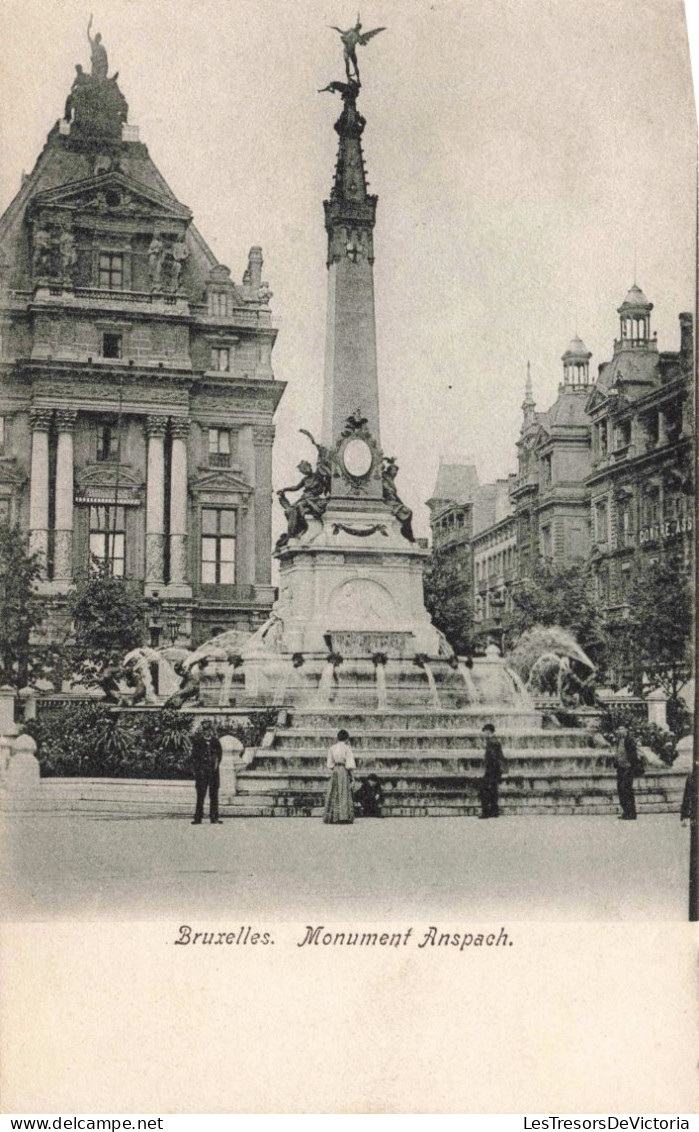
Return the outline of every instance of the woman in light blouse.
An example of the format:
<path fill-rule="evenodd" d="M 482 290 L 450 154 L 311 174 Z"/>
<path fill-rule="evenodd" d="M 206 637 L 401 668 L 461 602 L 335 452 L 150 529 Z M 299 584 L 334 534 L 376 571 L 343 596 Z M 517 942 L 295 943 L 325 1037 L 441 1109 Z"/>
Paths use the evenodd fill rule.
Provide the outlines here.
<path fill-rule="evenodd" d="M 344 729 L 337 732 L 337 742 L 329 749 L 326 765 L 332 772 L 327 794 L 323 819 L 326 824 L 347 824 L 354 822 L 354 808 L 352 792 L 352 781 L 350 772 L 357 767 L 349 741 L 349 734 Z"/>

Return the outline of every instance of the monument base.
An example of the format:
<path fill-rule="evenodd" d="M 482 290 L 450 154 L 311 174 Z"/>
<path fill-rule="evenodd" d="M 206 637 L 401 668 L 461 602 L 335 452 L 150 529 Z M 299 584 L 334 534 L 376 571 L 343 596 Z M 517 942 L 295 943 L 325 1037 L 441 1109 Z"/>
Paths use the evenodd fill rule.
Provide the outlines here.
<path fill-rule="evenodd" d="M 379 652 L 411 659 L 418 653 L 436 658 L 444 648 L 443 638 L 432 624 L 424 605 L 423 571 L 428 552 L 402 536 L 399 523 L 382 503 L 365 504 L 360 514 L 354 508 L 331 503 L 321 523 L 310 519 L 309 528 L 300 538 L 292 539 L 276 554 L 280 564 L 280 593 L 272 613 L 283 621 L 281 651 L 294 654 L 339 652 L 345 655 L 370 657 Z"/>

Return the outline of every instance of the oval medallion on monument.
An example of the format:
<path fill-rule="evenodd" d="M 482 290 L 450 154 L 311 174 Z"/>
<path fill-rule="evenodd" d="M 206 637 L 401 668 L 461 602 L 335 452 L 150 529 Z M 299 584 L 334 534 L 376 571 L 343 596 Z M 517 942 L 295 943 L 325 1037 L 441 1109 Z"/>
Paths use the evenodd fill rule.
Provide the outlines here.
<path fill-rule="evenodd" d="M 371 469 L 373 460 L 373 454 L 368 444 L 363 439 L 355 437 L 349 440 L 345 446 L 342 455 L 344 465 L 348 473 L 355 478 L 361 478 L 367 475 Z"/>

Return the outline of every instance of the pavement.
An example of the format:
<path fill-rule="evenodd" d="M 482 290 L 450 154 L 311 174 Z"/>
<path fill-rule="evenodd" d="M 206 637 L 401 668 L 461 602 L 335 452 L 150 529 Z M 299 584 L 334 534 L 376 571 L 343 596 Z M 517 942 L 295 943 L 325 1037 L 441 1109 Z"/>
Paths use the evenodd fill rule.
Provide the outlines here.
<path fill-rule="evenodd" d="M 0 897 L 4 920 L 174 920 L 179 923 L 225 916 L 226 920 L 315 921 L 321 916 L 364 921 L 435 917 L 447 920 L 610 921 L 686 920 L 689 835 L 676 814 L 646 814 L 633 823 L 604 816 L 515 816 L 487 822 L 463 817 L 357 820 L 352 826 L 326 826 L 319 819 L 231 818 L 218 825 L 191 826 L 189 817 L 13 812 L 4 814 Z"/>

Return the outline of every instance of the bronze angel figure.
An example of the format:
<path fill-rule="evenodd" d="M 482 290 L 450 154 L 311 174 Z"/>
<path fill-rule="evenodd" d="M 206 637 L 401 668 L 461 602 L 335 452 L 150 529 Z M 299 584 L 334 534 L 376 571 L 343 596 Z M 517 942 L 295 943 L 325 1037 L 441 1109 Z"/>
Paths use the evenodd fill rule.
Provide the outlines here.
<path fill-rule="evenodd" d="M 362 26 L 358 12 L 356 25 L 352 28 L 345 31 L 333 25 L 329 25 L 339 33 L 343 44 L 346 73 L 348 81 L 354 80 L 359 84 L 360 78 L 356 55 L 356 47 L 360 45 L 365 46 L 373 36 L 386 29 L 383 26 L 366 32 L 361 31 Z M 354 69 L 354 75 L 351 71 L 350 63 Z"/>

